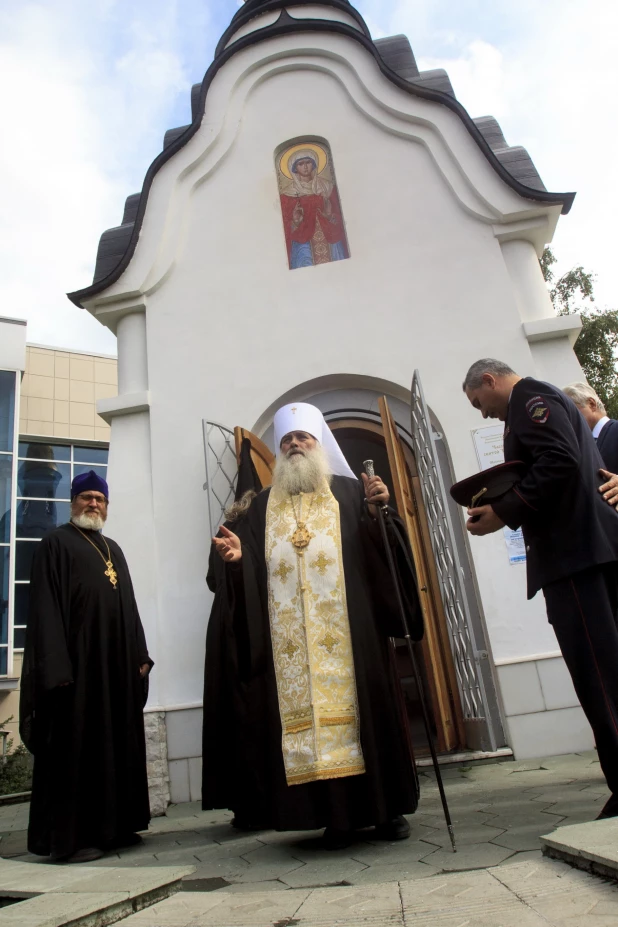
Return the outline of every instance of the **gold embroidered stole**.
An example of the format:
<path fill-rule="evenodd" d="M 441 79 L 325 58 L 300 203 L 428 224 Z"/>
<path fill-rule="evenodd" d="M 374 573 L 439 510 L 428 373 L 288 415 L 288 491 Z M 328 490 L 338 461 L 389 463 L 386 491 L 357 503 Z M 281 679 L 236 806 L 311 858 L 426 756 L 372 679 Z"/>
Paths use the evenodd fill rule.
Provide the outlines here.
<path fill-rule="evenodd" d="M 282 728 L 282 749 L 288 785 L 361 774 L 365 772 L 360 740 L 357 694 L 345 588 L 338 503 L 326 483 L 317 493 L 295 495 L 296 517 L 290 496 L 277 489 L 271 489 L 266 516 L 266 559 L 268 570 L 269 617 Z M 298 527 L 296 518 L 309 529 L 312 538 L 304 551 L 297 551 L 291 540 Z"/>

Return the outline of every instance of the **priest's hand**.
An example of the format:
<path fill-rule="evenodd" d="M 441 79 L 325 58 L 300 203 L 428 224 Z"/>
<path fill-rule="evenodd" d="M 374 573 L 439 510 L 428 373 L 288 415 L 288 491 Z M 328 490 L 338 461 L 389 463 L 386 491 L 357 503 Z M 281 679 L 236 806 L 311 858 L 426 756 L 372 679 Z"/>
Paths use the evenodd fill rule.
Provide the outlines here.
<path fill-rule="evenodd" d="M 224 526 L 221 526 L 220 531 L 223 537 L 219 538 L 217 537 L 213 538 L 213 542 L 218 553 L 222 560 L 229 563 L 241 561 L 242 555 L 242 551 L 240 539 L 232 532 Z"/>
<path fill-rule="evenodd" d="M 149 663 L 146 663 L 141 665 L 139 670 L 140 678 L 144 678 L 149 674 L 151 667 Z"/>
<path fill-rule="evenodd" d="M 606 480 L 599 488 L 599 491 L 603 496 L 607 503 L 614 507 L 618 506 L 618 475 L 614 474 L 604 469 L 599 470 L 600 477 Z"/>
<path fill-rule="evenodd" d="M 475 536 L 483 536 L 497 531 L 504 527 L 505 523 L 499 518 L 490 505 L 482 506 L 468 509 L 468 519 L 466 526 L 469 533 Z"/>
<path fill-rule="evenodd" d="M 370 506 L 369 511 L 372 516 L 376 518 L 377 512 L 376 506 L 384 506 L 389 504 L 390 496 L 387 488 L 379 476 L 368 477 L 366 473 L 361 474 L 364 485 L 365 495 L 367 502 Z"/>

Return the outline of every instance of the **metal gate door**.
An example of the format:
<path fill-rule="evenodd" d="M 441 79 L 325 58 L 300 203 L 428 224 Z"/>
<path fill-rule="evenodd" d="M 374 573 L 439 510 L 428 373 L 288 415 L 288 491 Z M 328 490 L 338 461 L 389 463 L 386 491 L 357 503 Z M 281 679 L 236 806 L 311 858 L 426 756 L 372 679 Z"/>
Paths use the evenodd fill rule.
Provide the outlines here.
<path fill-rule="evenodd" d="M 411 417 L 413 444 L 444 607 L 462 706 L 468 748 L 496 751 L 497 745 L 492 713 L 487 697 L 487 689 L 494 690 L 487 652 L 478 646 L 467 597 L 444 485 L 439 465 L 434 435 L 418 371 L 414 373 L 411 401 Z"/>

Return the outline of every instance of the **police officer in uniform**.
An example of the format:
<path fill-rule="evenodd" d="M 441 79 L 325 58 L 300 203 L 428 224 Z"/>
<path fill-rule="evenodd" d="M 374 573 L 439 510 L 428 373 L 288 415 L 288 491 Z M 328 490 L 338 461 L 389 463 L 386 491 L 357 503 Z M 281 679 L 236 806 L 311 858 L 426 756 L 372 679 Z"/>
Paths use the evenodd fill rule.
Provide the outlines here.
<path fill-rule="evenodd" d="M 526 466 L 522 478 L 498 501 L 468 509 L 467 531 L 478 537 L 495 532 L 507 525 L 512 529 L 522 528 L 526 545 L 528 598 L 543 590 L 549 620 L 554 629 L 577 694 L 595 736 L 601 766 L 612 794 L 598 817 L 618 817 L 618 515 L 599 492 L 599 472 L 604 465 L 588 426 L 572 400 L 554 386 L 529 377 L 521 378 L 507 365 L 494 359 L 482 359 L 471 366 L 462 387 L 472 405 L 485 417 L 505 421 L 504 442 L 505 461 L 522 461 Z"/>

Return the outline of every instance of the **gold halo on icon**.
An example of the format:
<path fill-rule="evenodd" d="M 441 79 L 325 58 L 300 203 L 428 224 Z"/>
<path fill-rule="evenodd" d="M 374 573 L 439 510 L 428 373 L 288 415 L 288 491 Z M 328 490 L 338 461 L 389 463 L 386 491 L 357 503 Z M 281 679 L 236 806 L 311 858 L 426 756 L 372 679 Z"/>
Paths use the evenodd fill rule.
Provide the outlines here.
<path fill-rule="evenodd" d="M 298 151 L 309 151 L 314 153 L 318 167 L 317 168 L 318 175 L 322 172 L 328 163 L 328 156 L 325 149 L 321 146 L 315 143 L 306 143 L 302 144 L 298 144 L 285 151 L 280 157 L 279 165 L 281 172 L 289 179 L 293 179 L 289 165 L 290 160 Z"/>

